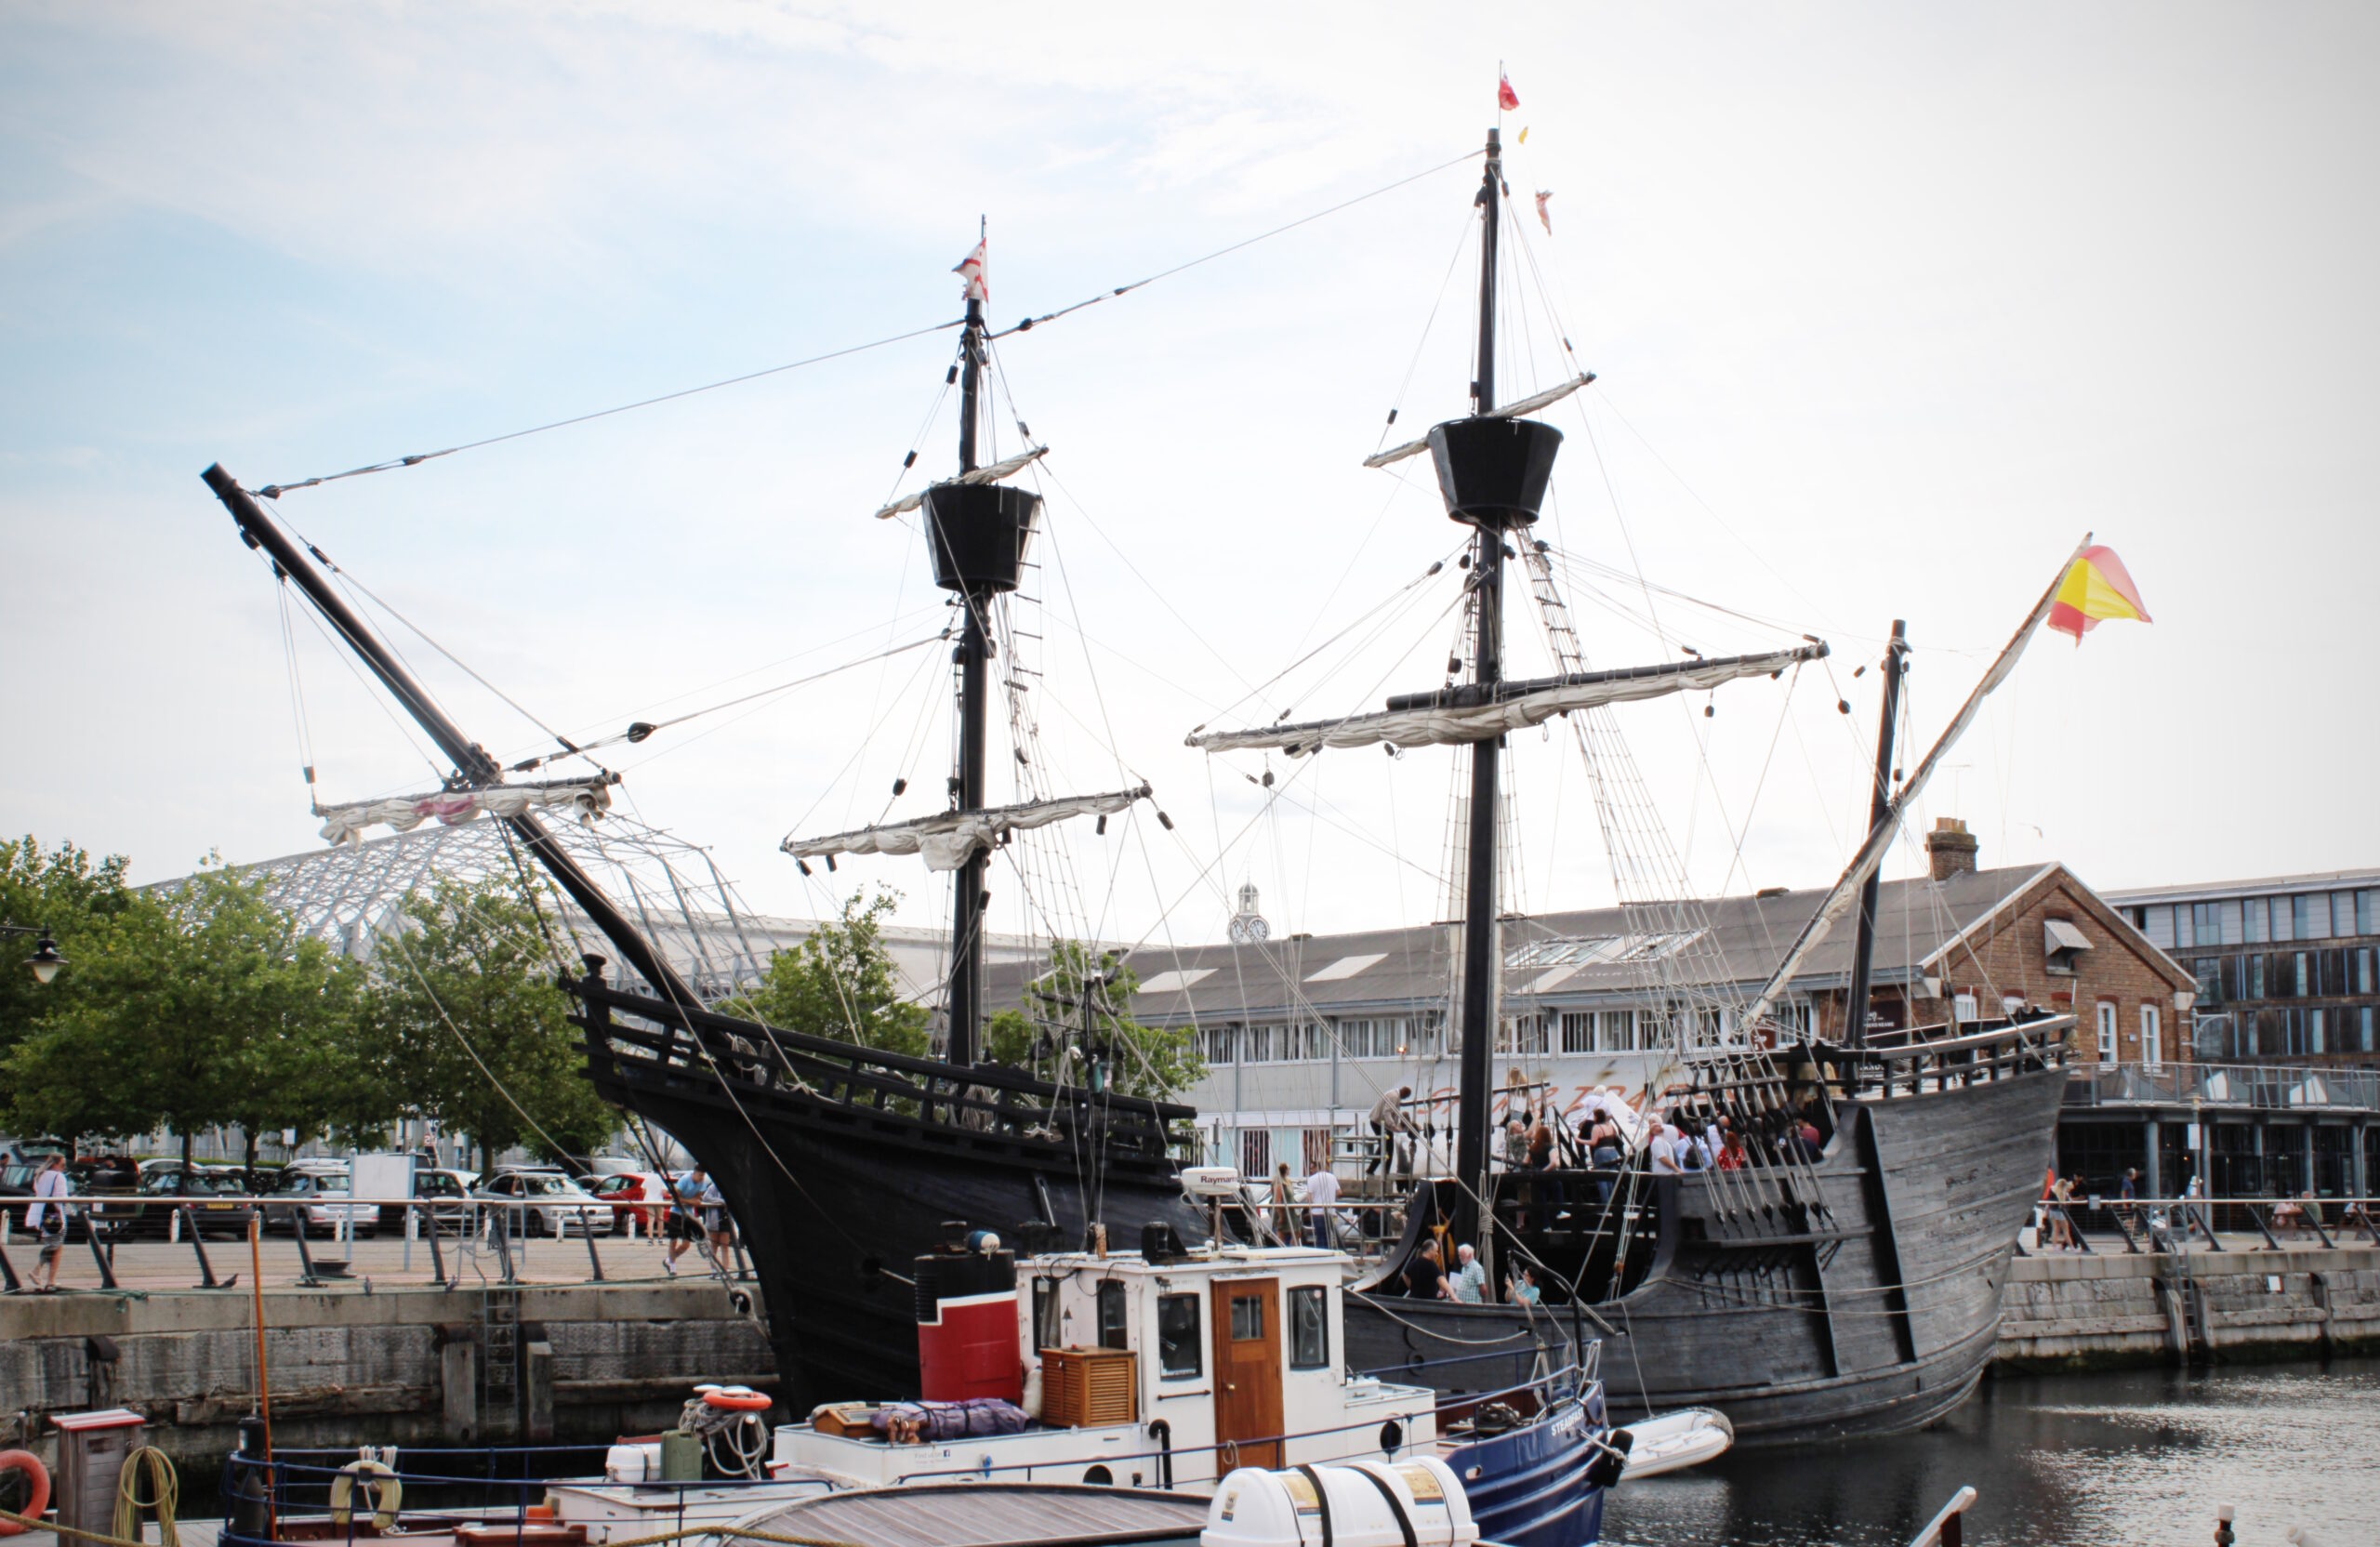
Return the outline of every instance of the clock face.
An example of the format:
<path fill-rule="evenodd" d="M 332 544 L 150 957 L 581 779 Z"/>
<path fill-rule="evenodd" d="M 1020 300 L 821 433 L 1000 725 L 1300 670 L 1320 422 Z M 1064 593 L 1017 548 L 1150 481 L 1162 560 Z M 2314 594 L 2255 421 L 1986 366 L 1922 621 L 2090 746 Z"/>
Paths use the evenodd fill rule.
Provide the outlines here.
<path fill-rule="evenodd" d="M 1262 943 L 1269 937 L 1269 923 L 1260 916 L 1238 916 L 1231 920 L 1228 932 L 1234 943 L 1246 944 Z"/>

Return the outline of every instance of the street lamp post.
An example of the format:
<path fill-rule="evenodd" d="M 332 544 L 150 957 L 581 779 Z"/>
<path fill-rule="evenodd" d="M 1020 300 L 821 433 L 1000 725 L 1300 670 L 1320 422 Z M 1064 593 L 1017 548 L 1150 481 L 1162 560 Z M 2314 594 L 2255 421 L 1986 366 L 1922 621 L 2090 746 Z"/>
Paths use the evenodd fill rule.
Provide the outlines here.
<path fill-rule="evenodd" d="M 68 961 L 59 951 L 53 935 L 46 926 L 28 926 L 0 922 L 0 933 L 37 936 L 34 954 L 25 961 L 39 985 L 49 985 Z"/>

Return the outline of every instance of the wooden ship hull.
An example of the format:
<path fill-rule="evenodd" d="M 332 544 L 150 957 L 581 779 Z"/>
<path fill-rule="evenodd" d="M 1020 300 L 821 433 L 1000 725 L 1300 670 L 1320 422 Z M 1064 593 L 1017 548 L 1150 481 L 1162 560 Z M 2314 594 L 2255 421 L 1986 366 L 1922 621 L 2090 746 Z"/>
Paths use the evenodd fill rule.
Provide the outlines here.
<path fill-rule="evenodd" d="M 1887 1098 L 1838 1100 L 1825 1157 L 1805 1173 L 1818 1188 L 1813 1206 L 1787 1203 L 1783 1168 L 1692 1174 L 1651 1185 L 1646 1202 L 1653 1225 L 1619 1277 L 1625 1292 L 1539 1310 L 1401 1299 L 1393 1290 L 1406 1256 L 1401 1250 L 1374 1281 L 1382 1289 L 1348 1299 L 1347 1341 L 1354 1368 L 1433 1382 L 1452 1394 L 1501 1385 L 1514 1359 L 1562 1332 L 1607 1335 L 1604 1368 L 1614 1422 L 1690 1406 L 1718 1408 L 1734 1426 L 1739 1445 L 1770 1445 L 1910 1431 L 1937 1421 L 1970 1395 L 1990 1357 L 2017 1234 L 2038 1196 L 2067 1075 L 2052 1054 L 1980 1078 Z M 1566 1264 L 1587 1285 L 1611 1281 L 1610 1250 L 1589 1244 Z M 1592 1172 L 1560 1173 L 1573 1199 L 1593 1197 Z M 1562 1265 L 1558 1233 L 1531 1244 L 1543 1260 Z M 1746 1209 L 1745 1199 L 1774 1198 L 1773 1208 Z"/>
<path fill-rule="evenodd" d="M 1079 1247 L 1091 1223 L 1104 1223 L 1117 1250 L 1136 1250 L 1144 1223 L 1170 1223 L 1185 1241 L 1206 1234 L 1206 1221 L 1182 1192 L 1166 1129 L 1191 1110 L 1119 1097 L 1108 1102 L 993 1066 L 969 1068 L 774 1034 L 750 1024 L 586 982 L 574 983 L 593 1083 L 601 1093 L 679 1139 L 718 1183 L 759 1280 L 780 1374 L 779 1400 L 791 1412 L 851 1393 L 914 1397 L 919 1390 L 916 1302 L 908 1281 L 912 1260 L 945 1239 L 953 1221 L 997 1232 L 1012 1246 Z"/>

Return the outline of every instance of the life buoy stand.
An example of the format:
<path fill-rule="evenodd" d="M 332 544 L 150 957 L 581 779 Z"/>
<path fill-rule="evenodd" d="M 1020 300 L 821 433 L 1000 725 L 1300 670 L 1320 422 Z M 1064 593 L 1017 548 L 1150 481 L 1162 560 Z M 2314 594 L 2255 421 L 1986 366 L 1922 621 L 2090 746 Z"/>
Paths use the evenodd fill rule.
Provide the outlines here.
<path fill-rule="evenodd" d="M 734 1411 L 764 1411 L 773 1405 L 773 1398 L 744 1386 L 699 1388 L 704 1403 L 709 1407 Z"/>
<path fill-rule="evenodd" d="M 13 1512 L 33 1520 L 38 1520 L 47 1507 L 51 1493 L 51 1481 L 46 1467 L 36 1455 L 25 1450 L 13 1448 L 0 1451 L 0 1473 L 18 1470 L 28 1478 L 25 1508 Z M 0 1520 L 0 1537 L 18 1535 L 32 1527 L 10 1520 Z"/>
<path fill-rule="evenodd" d="M 391 1468 L 378 1461 L 366 1459 L 350 1462 L 341 1468 L 331 1483 L 329 1498 L 331 1521 L 345 1527 L 350 1520 L 352 1495 L 359 1485 L 366 1490 L 376 1529 L 386 1534 L 396 1525 L 402 1495 L 402 1481 Z"/>

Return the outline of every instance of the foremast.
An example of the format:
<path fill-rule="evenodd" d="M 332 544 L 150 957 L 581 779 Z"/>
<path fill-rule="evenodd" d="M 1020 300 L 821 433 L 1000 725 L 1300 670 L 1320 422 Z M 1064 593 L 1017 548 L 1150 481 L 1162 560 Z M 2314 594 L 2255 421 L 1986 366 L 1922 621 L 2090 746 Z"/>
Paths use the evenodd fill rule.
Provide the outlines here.
<path fill-rule="evenodd" d="M 1012 566 L 1005 576 L 947 569 L 936 562 L 936 583 L 958 593 L 963 615 L 954 658 L 960 743 L 950 789 L 954 813 L 981 812 L 985 799 L 988 661 L 993 646 L 986 618 L 994 593 L 1015 588 L 1016 572 Z M 953 876 L 951 968 L 945 998 L 947 1027 L 945 1056 L 956 1065 L 975 1064 L 984 996 L 983 925 L 988 899 L 985 883 L 989 854 L 980 848 L 972 850 Z M 966 282 L 966 311 L 961 341 L 959 462 L 960 477 L 977 470 L 981 379 L 985 346 L 984 251 L 980 244 Z M 939 562 L 947 524 L 975 519 L 974 510 L 961 511 L 930 495 L 921 509 Z M 1026 500 L 1023 524 L 1029 527 L 1031 496 L 1002 488 L 992 492 Z"/>

